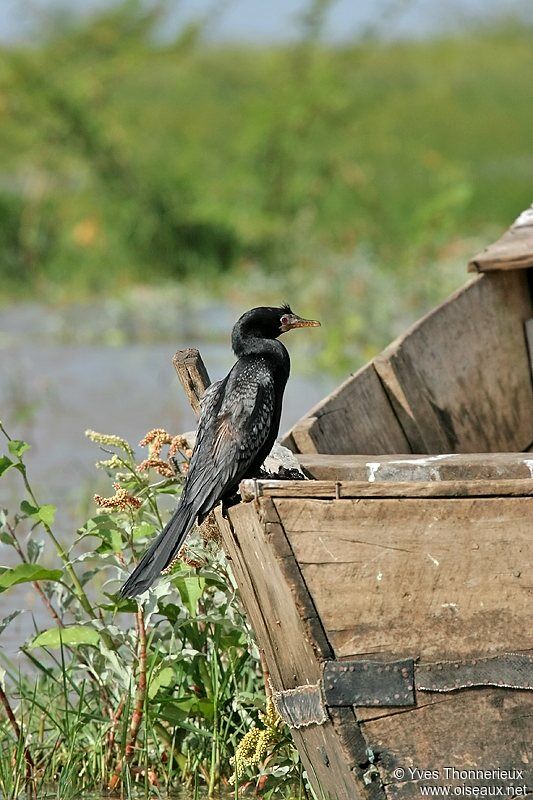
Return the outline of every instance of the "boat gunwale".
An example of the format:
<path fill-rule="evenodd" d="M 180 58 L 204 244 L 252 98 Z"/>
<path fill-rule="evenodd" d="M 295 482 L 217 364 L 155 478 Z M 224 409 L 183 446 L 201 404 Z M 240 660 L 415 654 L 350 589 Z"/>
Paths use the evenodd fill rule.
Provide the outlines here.
<path fill-rule="evenodd" d="M 246 479 L 241 482 L 239 489 L 243 502 L 249 502 L 262 497 L 305 499 L 329 499 L 334 500 L 355 499 L 448 498 L 452 499 L 492 497 L 496 498 L 504 496 L 517 497 L 533 497 L 533 478 L 523 478 L 521 479 L 495 479 L 424 481 L 366 481 L 298 480 Z"/>

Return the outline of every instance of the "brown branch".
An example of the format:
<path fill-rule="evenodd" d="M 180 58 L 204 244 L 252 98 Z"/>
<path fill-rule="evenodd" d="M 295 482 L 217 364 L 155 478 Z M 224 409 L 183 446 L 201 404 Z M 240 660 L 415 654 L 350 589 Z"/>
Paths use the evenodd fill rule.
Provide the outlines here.
<path fill-rule="evenodd" d="M 200 410 L 200 402 L 206 389 L 210 384 L 210 380 L 204 363 L 198 350 L 194 348 L 177 351 L 173 359 L 173 363 L 186 395 L 193 410 L 198 417 Z"/>
<path fill-rule="evenodd" d="M 111 790 L 115 789 L 120 781 L 121 773 L 124 765 L 130 762 L 134 754 L 136 742 L 143 716 L 147 685 L 147 644 L 146 631 L 143 608 L 139 606 L 136 617 L 138 636 L 138 680 L 130 728 L 123 758 L 119 760 L 107 787 Z"/>
<path fill-rule="evenodd" d="M 0 701 L 4 707 L 8 719 L 12 727 L 18 741 L 23 741 L 23 733 L 16 719 L 8 698 L 0 683 Z M 34 762 L 28 747 L 24 744 L 24 756 L 26 764 L 26 777 L 27 781 L 31 780 L 34 768 Z"/>
<path fill-rule="evenodd" d="M 107 754 L 106 761 L 108 768 L 110 767 L 115 742 L 117 727 L 125 707 L 125 705 L 127 696 L 125 692 L 122 696 L 115 712 L 111 714 L 111 725 L 107 735 Z"/>

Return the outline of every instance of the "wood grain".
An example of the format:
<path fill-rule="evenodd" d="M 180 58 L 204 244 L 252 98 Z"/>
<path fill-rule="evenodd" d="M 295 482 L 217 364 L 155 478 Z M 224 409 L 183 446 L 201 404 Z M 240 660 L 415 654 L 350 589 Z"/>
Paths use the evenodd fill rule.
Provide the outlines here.
<path fill-rule="evenodd" d="M 533 599 L 531 529 L 533 498 L 491 498 L 483 499 L 411 499 L 322 501 L 278 499 L 274 501 L 309 591 L 337 658 L 374 653 L 388 654 L 391 658 L 416 657 L 430 661 L 533 648 L 533 629 L 529 623 Z"/>
<path fill-rule="evenodd" d="M 242 504 L 229 509 L 229 521 L 223 519 L 219 509 L 216 513 L 221 530 L 225 549 L 229 556 L 242 598 L 260 647 L 264 650 L 274 688 L 278 690 L 317 682 L 321 676 L 320 660 L 332 654 L 324 634 L 321 645 L 316 628 L 320 625 L 302 579 L 298 587 L 299 571 L 287 540 L 283 541 L 283 533 L 273 504 L 264 500 L 256 504 Z M 348 755 L 343 741 L 339 739 L 332 722 L 295 730 L 292 734 L 310 779 L 320 797 L 319 786 L 337 800 L 357 800 L 367 795 L 363 782 L 361 772 L 357 770 L 356 751 Z M 359 743 L 359 752 L 364 751 L 365 746 L 352 712 L 353 734 Z M 384 798 L 374 790 L 372 797 Z"/>
<path fill-rule="evenodd" d="M 484 272 L 496 270 L 513 270 L 533 267 L 533 206 L 521 214 L 509 229 L 494 243 L 490 245 L 470 260 L 468 267 L 469 272 Z"/>
<path fill-rule="evenodd" d="M 526 497 L 533 495 L 533 479 L 527 478 L 508 480 L 463 480 L 394 482 L 390 481 L 375 482 L 363 481 L 292 481 L 247 479 L 241 482 L 239 490 L 243 500 L 250 501 L 261 496 L 277 498 L 335 498 L 339 499 L 360 498 L 396 498 L 481 497 L 507 496 Z"/>
<path fill-rule="evenodd" d="M 208 373 L 202 358 L 198 350 L 194 348 L 190 348 L 177 351 L 173 359 L 173 364 L 191 406 L 198 417 L 200 411 L 200 402 L 206 389 L 211 383 Z"/>
<path fill-rule="evenodd" d="M 529 363 L 523 324 L 531 315 L 531 303 L 526 272 L 517 271 L 481 275 L 424 318 L 376 358 L 374 363 L 408 439 L 413 452 L 429 453 L 521 451 L 533 442 L 533 396 Z"/>
<path fill-rule="evenodd" d="M 480 689 L 451 695 L 446 699 L 398 714 L 363 723 L 361 727 L 369 747 L 378 755 L 378 767 L 389 797 L 399 800 L 413 800 L 421 796 L 420 785 L 496 785 L 525 784 L 531 787 L 533 778 L 533 692 L 493 689 Z M 460 780 L 446 779 L 443 773 L 445 766 L 457 769 L 524 769 L 524 777 L 515 781 L 489 780 Z M 443 777 L 436 781 L 410 781 L 409 767 L 439 771 Z M 399 782 L 393 771 L 400 767 L 405 770 L 405 779 Z"/>
<path fill-rule="evenodd" d="M 409 452 L 411 448 L 404 434 L 387 396 L 372 364 L 368 364 L 344 382 L 324 400 L 316 406 L 299 422 L 289 431 L 282 443 L 289 447 L 296 446 L 298 452 L 321 452 L 342 454 L 359 453 L 386 453 Z"/>
<path fill-rule="evenodd" d="M 306 453 L 298 456 L 299 463 L 314 480 L 331 481 L 366 481 L 371 483 L 396 482 L 485 480 L 508 480 L 533 478 L 533 459 L 523 453 L 498 453 L 452 454 L 434 456 L 405 454 L 401 455 L 376 455 L 372 456 L 349 455 L 310 454 Z"/>

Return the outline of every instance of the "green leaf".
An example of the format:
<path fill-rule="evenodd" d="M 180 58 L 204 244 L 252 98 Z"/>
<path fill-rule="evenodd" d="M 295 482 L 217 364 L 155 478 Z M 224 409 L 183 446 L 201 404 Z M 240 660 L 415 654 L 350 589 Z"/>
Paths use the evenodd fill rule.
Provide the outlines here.
<path fill-rule="evenodd" d="M 133 531 L 133 539 L 136 541 L 142 538 L 148 538 L 152 536 L 156 529 L 155 525 L 151 524 L 147 522 L 143 522 L 140 524 L 134 526 Z"/>
<path fill-rule="evenodd" d="M 44 548 L 44 541 L 37 541 L 33 539 L 29 539 L 27 547 L 29 561 L 34 564 L 38 562 L 40 556 Z"/>
<path fill-rule="evenodd" d="M 28 516 L 35 516 L 38 510 L 38 508 L 32 505 L 28 501 L 24 500 L 20 503 L 20 510 Z"/>
<path fill-rule="evenodd" d="M 13 455 L 19 458 L 23 455 L 22 454 L 30 449 L 30 446 L 26 441 L 13 439 L 9 441 L 8 446 L 9 452 Z"/>
<path fill-rule="evenodd" d="M 167 687 L 171 685 L 174 677 L 174 671 L 172 667 L 166 666 L 157 672 L 152 678 L 150 682 L 148 693 L 150 699 L 153 699 L 161 687 Z"/>
<path fill-rule="evenodd" d="M 49 629 L 37 635 L 34 640 L 30 643 L 29 647 L 32 648 L 43 646 L 54 648 L 58 648 L 62 645 L 92 645 L 97 646 L 101 637 L 100 633 L 93 628 L 80 625 L 74 625 L 66 628 L 55 628 Z"/>
<path fill-rule="evenodd" d="M 199 599 L 202 595 L 205 585 L 205 580 L 203 577 L 193 576 L 179 578 L 177 582 L 177 587 L 180 593 L 182 601 L 193 617 L 196 613 L 197 605 Z"/>
<path fill-rule="evenodd" d="M 56 507 L 51 504 L 46 504 L 36 507 L 25 500 L 20 503 L 20 508 L 23 513 L 46 525 L 51 526 L 54 522 Z"/>
<path fill-rule="evenodd" d="M 45 524 L 49 526 L 53 524 L 55 517 L 56 507 L 51 504 L 46 504 L 39 507 L 37 514 L 38 518 Z"/>
<path fill-rule="evenodd" d="M 63 574 L 61 569 L 48 569 L 36 564 L 21 564 L 13 569 L 6 569 L 0 576 L 0 594 L 12 586 L 21 583 L 39 581 L 57 581 L 61 579 Z"/>
<path fill-rule="evenodd" d="M 9 470 L 13 465 L 13 461 L 11 461 L 6 455 L 0 457 L 0 476 Z"/>

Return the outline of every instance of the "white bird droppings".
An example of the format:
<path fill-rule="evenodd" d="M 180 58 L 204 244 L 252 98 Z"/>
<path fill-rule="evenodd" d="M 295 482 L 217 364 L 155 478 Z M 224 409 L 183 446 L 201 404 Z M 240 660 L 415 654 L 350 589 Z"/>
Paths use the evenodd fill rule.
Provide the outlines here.
<path fill-rule="evenodd" d="M 374 482 L 376 478 L 376 473 L 380 466 L 381 466 L 380 462 L 367 462 L 366 467 L 367 465 L 368 471 L 368 482 Z"/>

